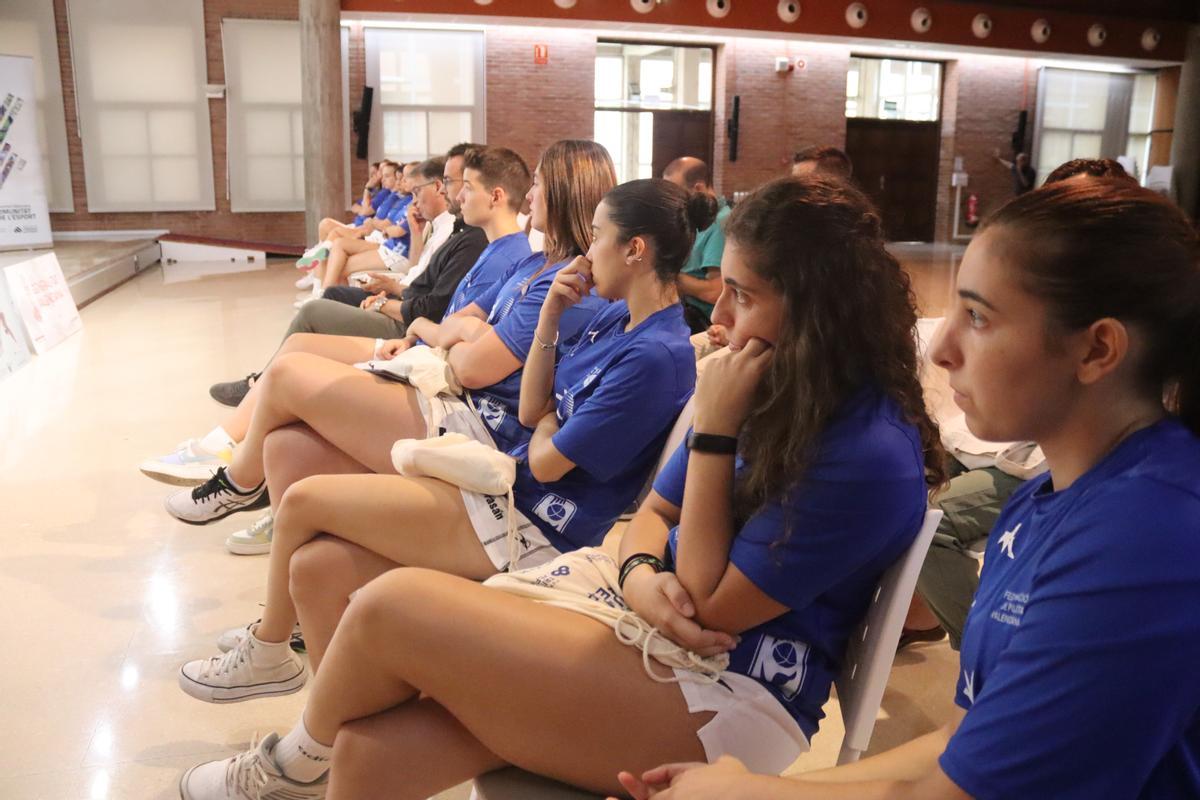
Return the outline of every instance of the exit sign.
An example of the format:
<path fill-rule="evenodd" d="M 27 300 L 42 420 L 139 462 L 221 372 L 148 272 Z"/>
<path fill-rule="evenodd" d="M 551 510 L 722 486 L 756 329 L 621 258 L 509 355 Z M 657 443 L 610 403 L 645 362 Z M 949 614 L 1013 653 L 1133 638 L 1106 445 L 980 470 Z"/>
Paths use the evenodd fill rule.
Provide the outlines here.
<path fill-rule="evenodd" d="M 547 44 L 534 44 L 534 61 L 535 65 L 548 65 L 549 49 Z"/>

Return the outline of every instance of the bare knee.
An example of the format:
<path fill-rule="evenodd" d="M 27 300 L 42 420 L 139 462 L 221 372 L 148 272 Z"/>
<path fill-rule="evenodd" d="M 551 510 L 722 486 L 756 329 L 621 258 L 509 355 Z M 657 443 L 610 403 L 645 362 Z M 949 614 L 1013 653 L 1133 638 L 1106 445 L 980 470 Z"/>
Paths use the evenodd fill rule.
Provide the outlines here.
<path fill-rule="evenodd" d="M 337 600 L 343 600 L 358 586 L 349 586 L 354 580 L 346 562 L 341 556 L 346 545 L 339 540 L 325 535 L 320 535 L 297 549 L 289 561 L 289 591 L 297 606 L 319 604 L 324 608 L 328 607 L 331 594 L 337 593 Z"/>
<path fill-rule="evenodd" d="M 288 353 L 312 353 L 318 351 L 320 339 L 324 334 L 302 333 L 291 333 L 282 344 L 278 358 Z M 307 320 L 307 310 L 314 304 L 306 304 L 298 311 L 297 316 Z"/>

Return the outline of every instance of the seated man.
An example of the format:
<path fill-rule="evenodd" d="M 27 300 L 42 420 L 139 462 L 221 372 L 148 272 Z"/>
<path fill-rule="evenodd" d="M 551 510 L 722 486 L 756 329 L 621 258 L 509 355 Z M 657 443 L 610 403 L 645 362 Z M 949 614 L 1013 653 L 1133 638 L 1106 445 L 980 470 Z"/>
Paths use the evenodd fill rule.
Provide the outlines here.
<path fill-rule="evenodd" d="M 403 285 L 408 286 L 427 268 L 434 253 L 450 236 L 454 227 L 454 215 L 447 210 L 442 184 L 445 164 L 444 159 L 434 158 L 423 162 L 414 171 L 413 206 L 423 219 L 429 220 L 429 230 L 422 232 L 424 237 L 419 258 L 414 264 L 402 250 L 402 238 L 408 235 L 408 224 L 398 221 L 383 228 L 383 236 L 389 237 L 381 242 L 343 237 L 334 240 L 324 269 L 322 289 L 345 283 L 351 273 L 384 269 L 404 275 Z M 406 206 L 393 212 L 398 215 L 409 210 Z"/>
<path fill-rule="evenodd" d="M 804 177 L 816 173 L 844 180 L 850 179 L 852 172 L 852 163 L 844 151 L 831 146 L 810 146 L 799 151 L 794 155 L 791 173 L 794 177 Z"/>
<path fill-rule="evenodd" d="M 720 268 L 725 239 L 722 225 L 730 212 L 723 198 L 718 198 L 711 184 L 711 172 L 708 165 L 698 158 L 682 157 L 670 162 L 663 173 L 663 179 L 681 186 L 692 193 L 694 201 L 697 195 L 716 206 L 715 221 L 702 231 L 697 232 L 691 255 L 677 277 L 677 287 L 684 304 L 685 318 L 693 334 L 705 332 L 711 324 L 710 317 L 715 303 L 722 290 Z"/>

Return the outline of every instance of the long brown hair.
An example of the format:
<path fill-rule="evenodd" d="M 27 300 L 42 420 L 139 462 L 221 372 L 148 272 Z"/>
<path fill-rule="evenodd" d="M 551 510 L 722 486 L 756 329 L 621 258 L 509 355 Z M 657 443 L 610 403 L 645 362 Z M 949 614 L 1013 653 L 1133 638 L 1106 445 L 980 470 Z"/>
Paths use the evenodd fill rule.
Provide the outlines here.
<path fill-rule="evenodd" d="M 546 148 L 539 161 L 540 177 L 547 214 L 545 236 L 545 252 L 550 265 L 587 252 L 591 244 L 593 215 L 603 196 L 616 185 L 616 173 L 611 157 L 603 146 L 589 140 L 561 140 Z"/>
<path fill-rule="evenodd" d="M 1053 324 L 1067 331 L 1078 331 L 1107 316 L 1135 326 L 1145 335 L 1147 345 L 1138 368 L 1145 393 L 1166 398 L 1165 409 L 1179 417 L 1194 433 L 1200 435 L 1200 360 L 1196 348 L 1200 338 L 1200 237 L 1182 211 L 1171 202 L 1127 179 L 1098 178 L 1047 185 L 1012 200 L 984 222 L 979 231 L 995 228 L 1017 242 L 1036 242 L 1036 247 L 1008 247 L 1024 289 L 1048 304 Z"/>
<path fill-rule="evenodd" d="M 915 331 L 917 315 L 909 278 L 885 247 L 880 219 L 867 198 L 858 190 L 833 178 L 813 176 L 804 179 L 786 178 L 767 183 L 737 205 L 727 221 L 726 234 L 746 256 L 751 269 L 777 287 L 784 300 L 784 319 L 769 370 L 739 440 L 747 465 L 736 491 L 737 514 L 746 517 L 770 500 L 779 498 L 802 477 L 815 454 L 822 434 L 846 399 L 868 385 L 890 396 L 920 434 L 928 486 L 937 487 L 945 481 L 944 454 L 937 427 L 928 414 L 919 380 Z"/>

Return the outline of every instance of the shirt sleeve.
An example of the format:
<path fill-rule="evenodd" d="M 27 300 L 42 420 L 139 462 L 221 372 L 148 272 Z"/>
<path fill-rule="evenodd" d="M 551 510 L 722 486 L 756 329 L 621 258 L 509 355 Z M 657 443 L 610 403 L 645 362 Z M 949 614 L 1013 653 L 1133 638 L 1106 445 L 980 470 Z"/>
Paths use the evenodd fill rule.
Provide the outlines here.
<path fill-rule="evenodd" d="M 895 531 L 880 525 L 880 520 L 893 519 L 916 534 L 923 512 L 923 480 L 907 439 L 901 449 L 898 439 L 895 453 L 898 463 L 906 451 L 912 464 L 907 470 L 876 459 L 862 458 L 863 466 L 855 476 L 846 469 L 847 453 L 841 452 L 826 453 L 808 468 L 803 481 L 793 488 L 783 502 L 770 502 L 752 516 L 737 533 L 731 548 L 730 561 L 764 593 L 792 609 L 804 608 L 866 566 L 896 541 Z"/>
<path fill-rule="evenodd" d="M 652 342 L 644 346 L 635 346 L 600 376 L 598 385 L 552 437 L 552 442 L 561 454 L 591 475 L 601 480 L 611 480 L 643 456 L 648 448 L 661 445 L 658 441 L 670 428 L 694 385 L 694 366 L 691 376 L 681 374 L 670 351 L 660 343 Z"/>
<path fill-rule="evenodd" d="M 458 284 L 474 264 L 486 245 L 486 236 L 465 230 L 449 241 L 431 261 L 429 268 L 415 280 L 406 292 L 402 305 L 402 316 L 407 322 L 423 316 L 439 323 Z"/>
<path fill-rule="evenodd" d="M 714 221 L 712 225 L 716 228 L 705 242 L 700 265 L 703 270 L 715 268 L 720 268 L 724 250 L 725 242 L 724 230 L 721 226 L 721 221 Z"/>
<path fill-rule="evenodd" d="M 681 507 L 683 502 L 684 486 L 688 463 L 689 453 L 685 437 L 660 471 L 653 484 L 653 489 L 656 493 L 675 506 Z M 687 432 L 690 436 L 691 429 Z"/>
<path fill-rule="evenodd" d="M 976 798 L 1049 797 L 1061 798 L 1140 797 L 1149 775 L 1194 726 L 1200 695 L 1200 588 L 1195 567 L 1200 555 L 1195 536 L 1198 513 L 1193 499 L 1190 525 L 1182 523 L 1178 489 L 1156 484 L 1137 505 L 1093 502 L 1073 528 L 1043 560 L 1019 626 L 971 703 L 958 698 L 968 712 L 939 761 L 943 770 L 959 787 Z M 978 624 L 1003 624 L 984 617 Z"/>

